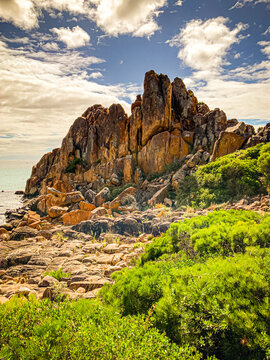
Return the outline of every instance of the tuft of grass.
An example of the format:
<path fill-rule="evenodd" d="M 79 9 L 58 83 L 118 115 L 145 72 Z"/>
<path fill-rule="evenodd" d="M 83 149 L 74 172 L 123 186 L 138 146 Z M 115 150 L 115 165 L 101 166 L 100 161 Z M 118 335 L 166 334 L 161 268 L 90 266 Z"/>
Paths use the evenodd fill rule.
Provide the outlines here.
<path fill-rule="evenodd" d="M 53 270 L 45 272 L 44 273 L 43 275 L 46 276 L 48 275 L 53 277 L 59 281 L 62 279 L 67 278 L 69 278 L 71 275 L 71 273 L 67 273 L 63 272 L 62 268 L 57 269 L 59 270 Z"/>

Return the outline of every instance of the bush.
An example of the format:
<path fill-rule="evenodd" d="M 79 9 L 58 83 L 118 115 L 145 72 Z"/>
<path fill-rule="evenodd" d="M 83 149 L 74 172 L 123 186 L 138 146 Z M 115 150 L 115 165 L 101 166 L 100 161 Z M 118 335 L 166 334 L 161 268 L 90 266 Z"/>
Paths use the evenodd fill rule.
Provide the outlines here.
<path fill-rule="evenodd" d="M 151 244 L 146 245 L 146 251 L 141 257 L 141 263 L 143 264 L 148 261 L 156 260 L 164 254 L 170 254 L 183 252 L 190 258 L 195 258 L 204 259 L 210 256 L 215 256 L 220 255 L 227 256 L 237 252 L 244 252 L 247 246 L 253 246 L 270 247 L 270 215 L 263 216 L 251 211 L 233 210 L 227 211 L 223 210 L 210 213 L 206 216 L 200 216 L 185 220 L 171 225 L 168 231 L 160 237 L 154 239 Z"/>
<path fill-rule="evenodd" d="M 190 347 L 179 347 L 170 343 L 167 337 L 159 333 L 157 329 L 151 327 L 150 319 L 142 317 L 128 317 L 122 318 L 111 308 L 105 307 L 98 303 L 87 300 L 81 300 L 77 302 L 65 302 L 57 304 L 46 301 L 40 301 L 32 298 L 28 301 L 22 298 L 16 298 L 3 305 L 0 305 L 0 359 L 36 360 L 59 359 L 98 359 L 107 360 L 146 359 L 201 359 L 200 354 Z"/>
<path fill-rule="evenodd" d="M 152 324 L 180 346 L 194 345 L 203 354 L 203 358 L 214 355 L 219 359 L 263 360 L 270 357 L 270 320 L 269 306 L 270 284 L 269 276 L 270 260 L 270 215 L 263 216 L 255 212 L 230 210 L 232 211 L 218 211 L 171 225 L 167 233 L 153 240 L 153 244 L 148 244 L 140 262 L 132 269 L 125 269 L 118 273 L 113 274 L 114 284 L 105 286 L 100 293 L 104 303 L 116 307 L 123 316 L 146 314 L 153 308 Z"/>
<path fill-rule="evenodd" d="M 266 188 L 270 183 L 270 154 L 269 156 L 270 144 L 260 144 L 249 149 L 243 150 L 221 157 L 214 161 L 200 167 L 193 175 L 186 178 L 179 183 L 177 199 L 179 205 L 185 205 L 197 207 L 208 207 L 212 203 L 221 203 L 234 200 L 238 200 L 246 196 L 252 196 L 266 192 Z"/>
<path fill-rule="evenodd" d="M 154 323 L 160 330 L 165 331 L 169 337 L 182 346 L 186 344 L 193 345 L 206 356 L 213 355 L 220 359 L 243 359 L 248 360 L 265 359 L 267 351 L 270 355 L 270 338 L 265 336 L 266 342 L 262 343 L 263 334 L 270 334 L 270 317 L 268 301 L 270 293 L 269 271 L 270 261 L 270 250 L 250 249 L 247 254 L 238 254 L 233 257 L 224 259 L 220 258 L 210 259 L 204 264 L 197 264 L 189 268 L 185 267 L 180 270 L 176 281 L 171 289 L 159 301 L 155 306 Z"/>
<path fill-rule="evenodd" d="M 268 299 L 270 294 L 269 270 L 270 262 L 270 249 L 247 248 L 247 254 L 236 254 L 232 257 L 225 258 L 219 257 L 214 259 L 210 258 L 204 263 L 187 263 L 187 260 L 174 262 L 163 260 L 158 263 L 150 262 L 141 267 L 136 267 L 131 270 L 127 270 L 115 278 L 116 283 L 108 289 L 102 289 L 104 302 L 115 304 L 123 314 L 130 314 L 147 313 L 147 309 L 154 309 L 152 317 L 153 325 L 158 328 L 161 332 L 165 331 L 166 335 L 180 346 L 195 346 L 197 350 L 203 353 L 203 358 L 210 356 L 215 356 L 219 359 L 236 359 L 247 360 L 266 359 L 266 354 L 270 354 L 270 319 Z"/>
<path fill-rule="evenodd" d="M 45 276 L 48 275 L 53 277 L 59 281 L 64 278 L 69 278 L 71 275 L 71 273 L 64 273 L 62 269 L 62 268 L 57 269 L 59 270 L 53 270 L 45 272 L 44 273 L 43 275 Z"/>
<path fill-rule="evenodd" d="M 85 167 L 85 163 L 82 159 L 78 158 L 74 158 L 74 160 L 68 164 L 68 166 L 66 168 L 65 172 L 68 173 L 75 173 L 76 171 L 76 166 L 79 165 L 83 165 L 81 166 Z"/>

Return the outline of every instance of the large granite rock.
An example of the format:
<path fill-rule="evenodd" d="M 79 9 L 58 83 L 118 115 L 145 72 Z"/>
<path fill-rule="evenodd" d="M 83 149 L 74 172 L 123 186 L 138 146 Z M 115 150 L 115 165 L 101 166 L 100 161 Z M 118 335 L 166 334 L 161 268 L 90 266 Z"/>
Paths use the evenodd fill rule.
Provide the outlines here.
<path fill-rule="evenodd" d="M 39 200 L 38 210 L 45 213 L 53 206 L 66 206 L 67 202 L 60 198 L 54 193 L 47 193 L 47 188 L 52 187 L 61 193 L 70 194 L 72 190 L 80 188 L 81 184 L 91 184 L 91 190 L 84 191 L 85 199 L 99 207 L 107 198 L 96 194 L 106 185 L 118 185 L 132 183 L 141 184 L 147 176 L 161 172 L 173 163 L 183 160 L 187 155 L 196 153 L 200 150 L 212 155 L 211 160 L 246 146 L 250 146 L 259 142 L 269 141 L 270 132 L 268 128 L 255 135 L 254 129 L 250 126 L 243 123 L 239 123 L 234 119 L 227 121 L 226 114 L 219 109 L 210 110 L 207 105 L 198 102 L 192 91 L 186 89 L 185 85 L 181 79 L 177 78 L 171 83 L 167 75 L 157 74 L 152 70 L 145 74 L 143 97 L 139 94 L 131 107 L 131 114 L 129 118 L 120 104 L 114 104 L 105 109 L 102 105 L 94 105 L 90 107 L 76 120 L 63 140 L 61 147 L 43 156 L 41 160 L 33 168 L 31 176 L 27 182 L 25 195 L 43 195 L 47 197 Z M 199 165 L 209 161 L 209 156 L 206 160 L 202 158 Z M 79 195 L 78 202 L 83 200 Z M 70 199 L 73 204 L 75 199 Z"/>

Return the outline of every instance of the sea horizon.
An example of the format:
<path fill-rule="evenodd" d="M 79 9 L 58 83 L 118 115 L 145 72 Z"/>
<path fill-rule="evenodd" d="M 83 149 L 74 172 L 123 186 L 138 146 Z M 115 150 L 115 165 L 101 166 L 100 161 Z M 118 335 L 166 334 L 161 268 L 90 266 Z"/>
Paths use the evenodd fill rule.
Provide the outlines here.
<path fill-rule="evenodd" d="M 27 180 L 30 176 L 32 167 L 36 161 L 26 160 L 25 161 L 19 160 L 0 160 L 0 225 L 6 223 L 5 215 L 4 215 L 7 210 L 16 210 L 22 206 L 21 196 L 15 194 L 16 191 L 24 191 Z"/>
<path fill-rule="evenodd" d="M 27 180 L 30 177 L 32 168 L 36 161 L 30 160 L 0 160 L 0 191 L 13 191 L 22 190 L 24 191 Z"/>

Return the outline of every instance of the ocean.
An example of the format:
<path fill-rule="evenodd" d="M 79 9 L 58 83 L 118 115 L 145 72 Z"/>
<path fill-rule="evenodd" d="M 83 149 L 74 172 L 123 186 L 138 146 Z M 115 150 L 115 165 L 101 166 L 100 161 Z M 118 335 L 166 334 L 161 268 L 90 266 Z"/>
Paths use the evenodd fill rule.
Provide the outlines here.
<path fill-rule="evenodd" d="M 6 160 L 0 160 L 0 225 L 5 223 L 5 215 L 6 210 L 14 210 L 18 208 L 22 205 L 22 196 L 15 195 L 15 191 L 20 190 L 24 190 L 27 179 L 30 177 L 32 167 L 37 161 L 28 161 Z"/>

